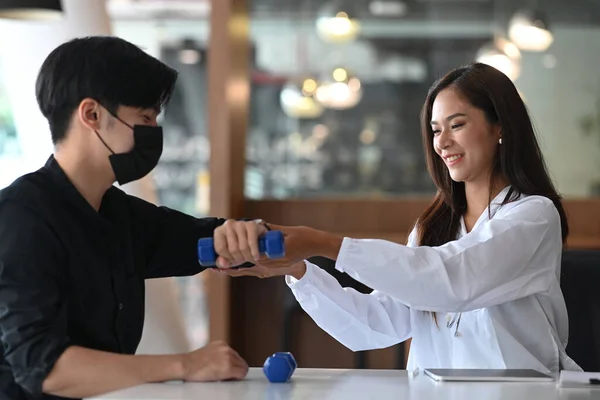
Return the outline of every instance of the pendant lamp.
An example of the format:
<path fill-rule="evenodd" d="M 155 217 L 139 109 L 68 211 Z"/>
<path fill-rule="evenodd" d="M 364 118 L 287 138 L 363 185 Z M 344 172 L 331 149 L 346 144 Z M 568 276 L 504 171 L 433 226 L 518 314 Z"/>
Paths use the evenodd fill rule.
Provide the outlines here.
<path fill-rule="evenodd" d="M 355 7 L 350 1 L 335 0 L 331 0 L 321 8 L 318 14 L 316 25 L 318 35 L 326 42 L 337 43 L 348 42 L 353 40 L 360 34 L 361 26 L 354 11 Z"/>
<path fill-rule="evenodd" d="M 510 22 L 508 31 L 510 40 L 517 45 L 520 49 L 525 51 L 540 52 L 546 51 L 553 42 L 553 35 L 549 28 L 549 24 L 546 18 L 541 12 L 534 10 L 525 10 L 519 12 L 514 15 Z"/>
<path fill-rule="evenodd" d="M 61 18 L 62 12 L 61 0 L 0 0 L 0 18 L 6 19 L 29 20 L 56 20 Z"/>

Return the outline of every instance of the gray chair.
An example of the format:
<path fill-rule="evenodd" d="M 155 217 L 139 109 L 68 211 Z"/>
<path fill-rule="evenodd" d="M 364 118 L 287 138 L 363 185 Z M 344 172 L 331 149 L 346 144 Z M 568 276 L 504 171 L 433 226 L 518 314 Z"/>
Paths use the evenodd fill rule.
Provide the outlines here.
<path fill-rule="evenodd" d="M 561 287 L 565 300 L 569 317 L 569 339 L 566 352 L 573 360 L 587 372 L 600 372 L 600 250 L 568 250 L 563 253 L 561 272 Z"/>

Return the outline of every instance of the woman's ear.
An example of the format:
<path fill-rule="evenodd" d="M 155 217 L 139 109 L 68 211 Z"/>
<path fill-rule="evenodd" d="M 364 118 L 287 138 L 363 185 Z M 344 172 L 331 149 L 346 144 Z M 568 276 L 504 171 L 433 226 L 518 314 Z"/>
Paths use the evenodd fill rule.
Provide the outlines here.
<path fill-rule="evenodd" d="M 493 130 L 494 135 L 500 144 L 502 143 L 502 136 L 503 136 L 501 127 L 499 124 L 495 124 L 494 127 L 494 132 Z"/>

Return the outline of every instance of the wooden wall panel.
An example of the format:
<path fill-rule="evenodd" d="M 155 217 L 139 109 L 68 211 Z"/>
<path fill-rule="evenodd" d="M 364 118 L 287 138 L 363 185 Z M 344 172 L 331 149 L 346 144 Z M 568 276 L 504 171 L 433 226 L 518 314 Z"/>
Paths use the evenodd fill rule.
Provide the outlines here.
<path fill-rule="evenodd" d="M 415 222 L 423 211 L 431 203 L 429 198 L 397 198 L 399 199 L 360 200 L 328 199 L 306 200 L 278 200 L 246 201 L 246 212 L 250 215 L 259 217 L 276 224 L 289 225 L 304 225 L 348 236 L 363 238 L 369 237 L 386 239 L 401 243 L 406 242 L 406 237 Z M 565 200 L 565 207 L 569 218 L 570 232 L 568 243 L 569 248 L 600 248 L 600 199 L 583 199 L 581 200 Z"/>
<path fill-rule="evenodd" d="M 408 199 L 403 198 L 391 200 L 379 200 L 329 199 L 307 200 L 278 200 L 246 201 L 246 212 L 253 216 L 259 216 L 265 220 L 284 225 L 305 225 L 320 229 L 339 232 L 403 233 L 408 231 L 431 200 L 422 198 Z"/>
<path fill-rule="evenodd" d="M 250 88 L 248 63 L 249 59 L 249 20 L 247 0 L 213 0 L 211 5 L 210 26 L 210 36 L 208 48 L 208 125 L 211 155 L 210 162 L 210 214 L 227 218 L 239 218 L 244 216 L 244 186 L 246 135 L 249 107 L 249 94 Z M 227 276 L 218 274 L 209 274 L 206 279 L 207 297 L 209 306 L 210 334 L 211 340 L 224 340 L 233 343 L 237 338 L 231 331 L 238 329 L 235 325 L 237 321 L 232 311 L 236 310 L 233 286 L 238 286 L 241 282 L 233 282 Z"/>
<path fill-rule="evenodd" d="M 600 198 L 591 198 L 587 199 L 569 199 L 565 201 L 565 206 L 568 216 L 570 229 L 573 236 L 581 240 L 586 239 L 591 239 L 592 241 L 596 238 L 600 237 Z"/>

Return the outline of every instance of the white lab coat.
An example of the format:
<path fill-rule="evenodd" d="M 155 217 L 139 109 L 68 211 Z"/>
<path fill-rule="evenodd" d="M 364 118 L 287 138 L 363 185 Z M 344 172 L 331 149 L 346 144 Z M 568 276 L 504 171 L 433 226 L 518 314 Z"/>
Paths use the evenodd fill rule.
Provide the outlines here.
<path fill-rule="evenodd" d="M 509 188 L 505 188 L 490 204 L 491 220 L 486 209 L 469 234 L 462 220 L 458 239 L 438 247 L 416 247 L 414 230 L 406 246 L 382 240 L 345 238 L 336 262 L 336 268 L 375 290 L 369 294 L 362 294 L 350 288 L 342 288 L 333 277 L 307 261 L 307 272 L 299 281 L 288 275 L 285 280 L 302 307 L 320 327 L 351 350 L 356 351 L 389 347 L 412 337 L 408 370 L 431 368 L 530 368 L 546 373 L 558 373 L 560 363 L 565 370 L 581 370 L 565 353 L 568 336 L 568 317 L 559 282 L 562 245 L 559 214 L 550 199 L 538 196 L 521 196 L 517 201 L 499 207 Z M 439 327 L 435 323 L 431 314 L 425 311 L 436 311 Z"/>

